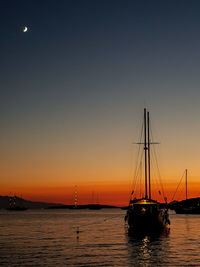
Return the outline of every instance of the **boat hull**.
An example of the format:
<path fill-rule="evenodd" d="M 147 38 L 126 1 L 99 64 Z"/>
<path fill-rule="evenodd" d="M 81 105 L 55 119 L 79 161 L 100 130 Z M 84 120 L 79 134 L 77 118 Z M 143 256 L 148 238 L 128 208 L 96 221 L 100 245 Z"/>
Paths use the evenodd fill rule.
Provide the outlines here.
<path fill-rule="evenodd" d="M 130 212 L 127 219 L 128 223 L 128 228 L 129 232 L 133 232 L 137 231 L 142 232 L 157 232 L 161 231 L 167 227 L 168 225 L 168 223 L 164 220 L 160 214 L 152 215 L 145 215 L 147 214 L 137 215 L 135 214 Z"/>
<path fill-rule="evenodd" d="M 145 199 L 141 199 L 133 202 L 131 202 L 131 204 L 128 209 L 125 218 L 126 223 L 127 222 L 128 226 L 128 230 L 131 232 L 135 231 L 144 232 L 157 232 L 161 231 L 169 226 L 170 222 L 169 219 L 168 210 L 164 208 L 160 208 L 160 204 L 153 200 Z"/>

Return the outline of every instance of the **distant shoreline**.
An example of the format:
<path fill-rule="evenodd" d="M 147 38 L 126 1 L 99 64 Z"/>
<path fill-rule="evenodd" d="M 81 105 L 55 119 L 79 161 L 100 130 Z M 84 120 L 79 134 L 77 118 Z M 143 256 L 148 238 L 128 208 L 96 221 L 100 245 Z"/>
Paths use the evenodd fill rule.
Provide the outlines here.
<path fill-rule="evenodd" d="M 105 208 L 121 208 L 117 206 L 106 205 L 96 204 L 87 204 L 85 205 L 77 205 L 76 207 L 73 205 L 60 205 L 56 206 L 48 207 L 48 209 L 86 209 L 97 210 Z"/>
<path fill-rule="evenodd" d="M 91 204 L 77 205 L 75 208 L 75 205 L 67 205 L 59 203 L 53 203 L 41 202 L 37 202 L 26 200 L 17 196 L 0 196 L 0 209 L 7 209 L 9 208 L 11 203 L 15 203 L 16 206 L 21 207 L 25 207 L 28 209 L 85 209 L 98 210 L 104 208 L 119 208 L 121 207 L 111 205 Z"/>

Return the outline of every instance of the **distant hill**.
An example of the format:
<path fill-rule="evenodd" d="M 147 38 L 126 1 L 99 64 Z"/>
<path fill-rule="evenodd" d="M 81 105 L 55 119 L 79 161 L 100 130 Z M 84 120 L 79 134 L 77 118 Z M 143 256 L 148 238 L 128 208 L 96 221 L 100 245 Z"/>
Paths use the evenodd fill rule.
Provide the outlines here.
<path fill-rule="evenodd" d="M 14 197 L 4 196 L 0 196 L 0 209 L 5 209 L 9 207 L 10 205 L 10 203 L 16 203 L 16 206 L 26 207 L 30 209 L 38 209 L 47 208 L 55 206 L 61 206 L 64 204 L 53 203 L 39 202 L 35 202 L 27 200 L 21 198 L 16 196 Z"/>
<path fill-rule="evenodd" d="M 169 208 L 171 209 L 175 209 L 175 208 L 184 206 L 185 207 L 195 207 L 200 206 L 200 197 L 196 197 L 198 198 L 191 198 L 186 200 L 178 201 L 174 201 L 170 203 L 169 204 Z"/>
<path fill-rule="evenodd" d="M 104 208 L 119 208 L 115 206 L 106 205 L 96 204 L 87 204 L 85 205 L 77 205 L 77 207 L 75 208 L 74 205 L 62 205 L 48 207 L 50 208 L 48 209 L 85 209 L 98 210 Z"/>
<path fill-rule="evenodd" d="M 29 209 L 74 209 L 74 205 L 67 205 L 55 203 L 37 202 L 26 200 L 16 196 L 14 197 L 4 196 L 0 196 L 0 209 L 5 209 L 9 207 L 10 205 L 10 203 L 14 203 L 15 201 L 16 206 L 25 207 Z M 98 204 L 88 204 L 86 205 L 77 205 L 76 209 L 85 209 L 98 210 L 104 208 L 119 208 L 115 206 L 104 205 Z"/>

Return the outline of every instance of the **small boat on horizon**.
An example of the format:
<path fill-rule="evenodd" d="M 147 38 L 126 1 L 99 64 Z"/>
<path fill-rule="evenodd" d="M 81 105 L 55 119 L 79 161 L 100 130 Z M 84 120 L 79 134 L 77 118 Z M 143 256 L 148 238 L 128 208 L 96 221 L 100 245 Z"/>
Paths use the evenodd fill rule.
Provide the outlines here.
<path fill-rule="evenodd" d="M 151 186 L 150 163 L 150 145 L 153 144 L 150 140 L 149 117 L 149 112 L 146 112 L 146 109 L 144 109 L 144 143 L 137 143 L 144 145 L 144 154 L 145 158 L 144 162 L 145 174 L 145 196 L 139 199 L 131 199 L 129 203 L 128 209 L 124 220 L 128 223 L 128 233 L 149 233 L 160 232 L 167 228 L 170 224 L 168 212 L 168 209 L 160 206 L 162 204 L 151 198 Z"/>

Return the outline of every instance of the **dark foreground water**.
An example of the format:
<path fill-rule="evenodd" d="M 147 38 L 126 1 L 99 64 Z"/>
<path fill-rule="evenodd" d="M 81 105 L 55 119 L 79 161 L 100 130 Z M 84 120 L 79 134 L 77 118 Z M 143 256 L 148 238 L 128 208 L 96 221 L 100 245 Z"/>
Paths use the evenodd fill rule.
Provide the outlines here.
<path fill-rule="evenodd" d="M 132 237 L 128 237 L 124 228 L 124 217 L 125 211 L 119 209 L 97 210 L 30 210 L 19 212 L 0 211 L 0 266 L 106 266 L 200 266 L 200 215 L 181 215 L 171 214 L 171 229 L 169 235 L 136 238 Z M 78 225 L 80 233 L 77 236 L 76 232 Z"/>

